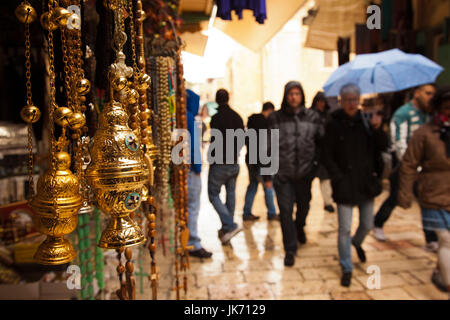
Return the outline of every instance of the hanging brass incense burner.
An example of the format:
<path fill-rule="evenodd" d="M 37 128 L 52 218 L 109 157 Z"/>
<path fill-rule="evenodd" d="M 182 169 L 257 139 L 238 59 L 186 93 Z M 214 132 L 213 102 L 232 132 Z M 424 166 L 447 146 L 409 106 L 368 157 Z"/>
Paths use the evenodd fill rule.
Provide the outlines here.
<path fill-rule="evenodd" d="M 86 176 L 93 191 L 97 204 L 102 211 L 111 216 L 111 220 L 101 236 L 98 246 L 107 249 L 116 249 L 140 244 L 145 241 L 144 234 L 138 225 L 130 218 L 130 214 L 140 207 L 142 198 L 143 188 L 148 178 L 148 171 L 143 162 L 140 140 L 133 132 L 128 125 L 128 115 L 124 109 L 124 105 L 130 93 L 127 79 L 132 76 L 134 70 L 125 64 L 125 56 L 122 49 L 127 37 L 125 33 L 119 29 L 122 12 L 116 9 L 115 14 L 116 25 L 115 38 L 116 61 L 111 66 L 109 71 L 110 93 L 110 100 L 104 107 L 99 118 L 99 125 L 95 135 L 91 153 L 92 163 L 87 167 Z"/>
<path fill-rule="evenodd" d="M 55 154 L 56 160 L 56 168 L 52 167 L 43 175 L 38 180 L 37 188 L 39 191 L 35 198 L 32 199 L 31 205 L 36 213 L 35 223 L 38 231 L 49 236 L 39 247 L 34 257 L 37 262 L 50 265 L 63 264 L 72 261 L 76 255 L 72 246 L 68 240 L 64 239 L 64 236 L 74 231 L 77 225 L 78 219 L 77 213 L 82 204 L 82 199 L 79 193 L 79 180 L 70 170 L 70 157 L 68 153 L 64 152 L 59 152 Z"/>

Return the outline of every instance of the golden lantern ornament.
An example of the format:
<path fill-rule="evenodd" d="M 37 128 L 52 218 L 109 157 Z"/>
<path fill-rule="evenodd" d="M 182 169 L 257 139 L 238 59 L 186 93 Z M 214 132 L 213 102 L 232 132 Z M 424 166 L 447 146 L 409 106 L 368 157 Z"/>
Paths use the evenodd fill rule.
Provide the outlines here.
<path fill-rule="evenodd" d="M 65 152 L 58 152 L 55 156 L 55 168 L 52 164 L 47 172 L 39 178 L 37 186 L 38 193 L 33 199 L 30 204 L 36 214 L 35 219 L 35 224 L 39 232 L 47 235 L 46 239 L 39 247 L 35 254 L 34 258 L 39 264 L 56 265 L 67 263 L 73 260 L 76 255 L 70 242 L 63 237 L 74 231 L 77 225 L 78 219 L 78 212 L 82 205 L 82 198 L 79 193 L 79 180 L 70 170 L 71 163 L 69 154 Z"/>
<path fill-rule="evenodd" d="M 36 10 L 26 1 L 23 1 L 15 10 L 15 14 L 18 20 L 22 23 L 27 24 L 31 23 L 36 20 L 37 16 Z"/>
<path fill-rule="evenodd" d="M 130 69 L 125 63 L 125 56 L 122 51 L 123 46 L 126 40 L 126 34 L 119 30 L 115 33 L 116 55 L 116 61 L 111 65 L 108 76 L 110 84 L 110 100 L 104 107 L 99 117 L 99 125 L 95 135 L 93 145 L 90 151 L 92 161 L 86 171 L 86 178 L 93 191 L 98 207 L 105 213 L 110 215 L 111 219 L 107 227 L 102 233 L 98 246 L 107 249 L 115 249 L 137 245 L 144 242 L 145 238 L 141 229 L 129 215 L 140 207 L 144 190 L 144 186 L 148 178 L 148 170 L 144 165 L 140 141 L 128 125 L 128 115 L 123 107 L 127 97 L 124 93 L 127 86 L 127 78 L 131 77 Z M 116 11 L 116 15 L 122 14 Z"/>

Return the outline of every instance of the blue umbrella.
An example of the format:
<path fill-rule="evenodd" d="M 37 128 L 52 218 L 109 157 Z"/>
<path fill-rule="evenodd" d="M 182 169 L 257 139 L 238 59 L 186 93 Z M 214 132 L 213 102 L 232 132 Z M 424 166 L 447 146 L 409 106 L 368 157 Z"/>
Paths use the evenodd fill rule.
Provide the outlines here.
<path fill-rule="evenodd" d="M 434 62 L 419 54 L 407 54 L 398 49 L 394 49 L 386 51 L 372 54 L 363 54 L 359 55 L 352 61 L 345 64 L 340 67 L 333 73 L 324 86 L 325 95 L 330 97 L 339 95 L 339 92 L 342 86 L 349 83 L 354 83 L 360 86 L 362 94 L 382 93 L 398 91 L 434 82 L 439 74 L 443 71 L 443 68 Z"/>

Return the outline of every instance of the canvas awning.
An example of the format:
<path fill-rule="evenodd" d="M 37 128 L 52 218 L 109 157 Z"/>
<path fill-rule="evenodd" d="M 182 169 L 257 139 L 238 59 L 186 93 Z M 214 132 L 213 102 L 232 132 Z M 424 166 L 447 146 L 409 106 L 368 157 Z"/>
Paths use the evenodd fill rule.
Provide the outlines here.
<path fill-rule="evenodd" d="M 256 22 L 252 11 L 248 10 L 243 10 L 243 19 L 239 20 L 237 16 L 233 11 L 232 16 L 232 21 L 226 21 L 219 18 L 216 18 L 213 26 L 226 34 L 244 46 L 256 52 L 262 49 L 266 43 L 270 41 L 276 33 L 278 33 L 282 28 L 309 0 L 283 0 L 281 5 L 279 0 L 266 0 L 267 18 L 264 24 L 260 24 Z"/>
<path fill-rule="evenodd" d="M 203 56 L 207 43 L 208 37 L 201 32 L 208 29 L 208 23 L 214 3 L 213 0 L 180 0 L 180 8 L 182 15 L 183 23 L 181 27 L 181 38 L 184 44 L 185 44 L 184 51 L 197 55 Z"/>
<path fill-rule="evenodd" d="M 307 47 L 324 50 L 337 50 L 338 37 L 351 37 L 351 51 L 355 52 L 355 25 L 359 23 L 366 23 L 367 0 L 316 0 L 316 6 L 319 10 L 317 14 L 309 28 L 307 39 L 305 45 Z"/>
<path fill-rule="evenodd" d="M 192 54 L 203 56 L 206 46 L 208 39 L 209 38 L 201 33 L 203 32 L 185 32 L 181 34 L 181 38 L 185 46 L 183 50 Z"/>
<path fill-rule="evenodd" d="M 180 3 L 180 10 L 183 12 L 192 12 L 199 13 L 210 14 L 213 6 L 213 0 L 181 0 Z"/>

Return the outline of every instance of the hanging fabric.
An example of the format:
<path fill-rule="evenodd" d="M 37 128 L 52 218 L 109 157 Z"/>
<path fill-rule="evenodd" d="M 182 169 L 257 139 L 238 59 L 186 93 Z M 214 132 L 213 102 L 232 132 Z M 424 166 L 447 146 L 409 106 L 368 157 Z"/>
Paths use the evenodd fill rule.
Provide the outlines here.
<path fill-rule="evenodd" d="M 224 20 L 232 20 L 231 13 L 234 10 L 240 20 L 243 18 L 243 10 L 247 9 L 253 11 L 253 14 L 256 20 L 259 24 L 264 24 L 264 22 L 267 18 L 266 7 L 266 0 L 217 0 L 217 8 L 218 6 L 217 16 Z"/>

